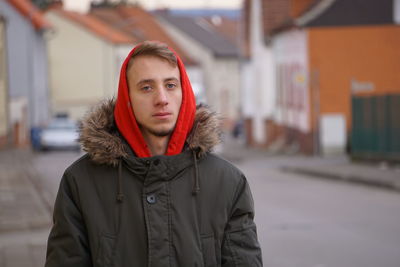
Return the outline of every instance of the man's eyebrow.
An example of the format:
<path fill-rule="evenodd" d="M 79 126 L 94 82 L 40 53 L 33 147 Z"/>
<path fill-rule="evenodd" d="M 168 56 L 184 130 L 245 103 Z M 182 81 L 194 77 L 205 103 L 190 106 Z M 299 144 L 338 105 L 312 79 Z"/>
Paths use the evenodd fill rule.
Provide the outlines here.
<path fill-rule="evenodd" d="M 155 81 L 152 79 L 142 79 L 144 80 L 140 80 L 137 84 L 138 86 L 142 84 L 149 83 L 151 83 Z"/>
<path fill-rule="evenodd" d="M 163 80 L 166 81 L 174 81 L 178 82 L 180 80 L 175 77 L 170 77 L 165 79 Z"/>

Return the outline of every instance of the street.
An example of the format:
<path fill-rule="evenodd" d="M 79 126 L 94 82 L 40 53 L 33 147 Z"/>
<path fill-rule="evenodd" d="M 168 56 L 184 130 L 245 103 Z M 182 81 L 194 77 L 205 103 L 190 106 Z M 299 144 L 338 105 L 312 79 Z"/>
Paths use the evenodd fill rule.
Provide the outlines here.
<path fill-rule="evenodd" d="M 398 267 L 400 263 L 400 194 L 376 188 L 308 177 L 296 174 L 283 172 L 279 169 L 280 159 L 272 156 L 262 156 L 256 155 L 234 162 L 246 175 L 251 186 L 255 202 L 258 233 L 263 252 L 264 266 L 271 267 Z M 45 247 L 49 226 L 22 232 L 4 233 L 0 234 L 0 266 L 36 267 L 43 266 L 45 254 Z M 33 165 L 41 178 L 34 183 L 42 192 L 42 203 L 50 211 L 56 194 L 59 181 L 65 168 L 81 155 L 76 152 L 50 152 L 35 154 Z M 23 260 L 24 257 L 36 260 Z"/>
<path fill-rule="evenodd" d="M 326 180 L 322 180 L 281 172 L 274 169 L 274 164 L 268 165 L 268 159 L 254 159 L 240 164 L 241 169 L 245 172 L 250 182 L 256 204 L 256 220 L 258 227 L 259 238 L 263 249 L 264 266 L 272 267 L 400 267 L 400 194 L 362 186 Z"/>

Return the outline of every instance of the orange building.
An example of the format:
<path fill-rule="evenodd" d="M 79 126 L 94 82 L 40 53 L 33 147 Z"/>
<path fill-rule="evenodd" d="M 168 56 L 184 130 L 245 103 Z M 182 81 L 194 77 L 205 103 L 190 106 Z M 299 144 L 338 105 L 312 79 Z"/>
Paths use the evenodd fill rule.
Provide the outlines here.
<path fill-rule="evenodd" d="M 266 120 L 266 145 L 271 145 L 283 139 L 286 145 L 296 145 L 298 150 L 305 153 L 343 153 L 350 142 L 352 123 L 352 97 L 356 96 L 400 94 L 400 5 L 400 1 L 392 0 L 377 1 L 373 0 L 356 1 L 340 0 L 285 0 L 263 0 L 262 4 L 263 10 L 263 28 L 267 46 L 271 47 L 274 52 L 274 69 L 276 80 L 276 114 Z"/>
<path fill-rule="evenodd" d="M 347 129 L 350 129 L 352 116 L 351 115 L 351 95 L 380 95 L 392 93 L 400 93 L 400 25 L 381 25 L 379 26 L 358 26 L 323 28 L 315 28 L 309 29 L 309 64 L 311 72 L 318 72 L 318 85 L 320 89 L 320 113 L 327 113 L 340 112 L 345 115 Z"/>

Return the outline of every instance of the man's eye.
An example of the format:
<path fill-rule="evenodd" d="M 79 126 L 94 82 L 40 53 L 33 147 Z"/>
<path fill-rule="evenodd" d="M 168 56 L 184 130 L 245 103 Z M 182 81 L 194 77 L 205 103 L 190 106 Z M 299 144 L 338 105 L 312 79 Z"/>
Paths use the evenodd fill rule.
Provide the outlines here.
<path fill-rule="evenodd" d="M 165 86 L 169 89 L 172 89 L 176 87 L 176 84 L 172 83 L 169 83 Z"/>
<path fill-rule="evenodd" d="M 144 91 L 148 91 L 152 88 L 149 86 L 144 86 L 140 88 L 142 89 L 140 90 Z"/>

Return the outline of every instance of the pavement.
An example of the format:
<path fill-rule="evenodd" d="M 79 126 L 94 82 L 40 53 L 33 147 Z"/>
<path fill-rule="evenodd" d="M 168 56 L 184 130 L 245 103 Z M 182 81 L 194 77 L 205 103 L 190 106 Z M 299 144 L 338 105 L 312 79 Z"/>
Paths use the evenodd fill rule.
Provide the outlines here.
<path fill-rule="evenodd" d="M 51 206 L 45 198 L 45 194 L 40 186 L 40 178 L 32 163 L 34 154 L 28 150 L 1 150 L 0 156 L 0 266 L 7 267 L 34 267 L 43 266 L 45 255 L 46 240 L 51 223 Z M 314 157 L 290 154 L 277 154 L 263 149 L 247 148 L 239 141 L 227 138 L 225 145 L 218 147 L 217 152 L 229 160 L 235 163 L 254 160 L 262 162 L 280 170 L 322 179 L 330 179 L 363 185 L 372 186 L 395 191 L 400 193 L 400 166 L 392 166 L 382 162 L 374 164 L 354 163 L 347 156 L 323 157 Z"/>
<path fill-rule="evenodd" d="M 255 160 L 263 161 L 267 165 L 277 168 L 283 171 L 323 179 L 328 179 L 368 186 L 377 187 L 388 190 L 392 190 L 400 193 L 400 164 L 395 165 L 384 161 L 376 162 L 372 162 L 352 161 L 350 157 L 346 155 L 316 156 L 309 156 L 296 154 L 291 151 L 285 153 L 256 148 L 245 148 L 242 142 L 226 136 L 225 141 L 226 145 L 222 146 L 219 150 L 220 154 L 229 160 L 239 163 L 242 161 Z"/>
<path fill-rule="evenodd" d="M 38 181 L 39 177 L 32 164 L 33 154 L 28 150 L 2 150 L 0 153 L 0 255 L 0 266 L 5 267 L 36 267 L 44 265 L 45 247 L 45 242 L 51 222 L 51 216 L 49 207 L 43 200 Z"/>

